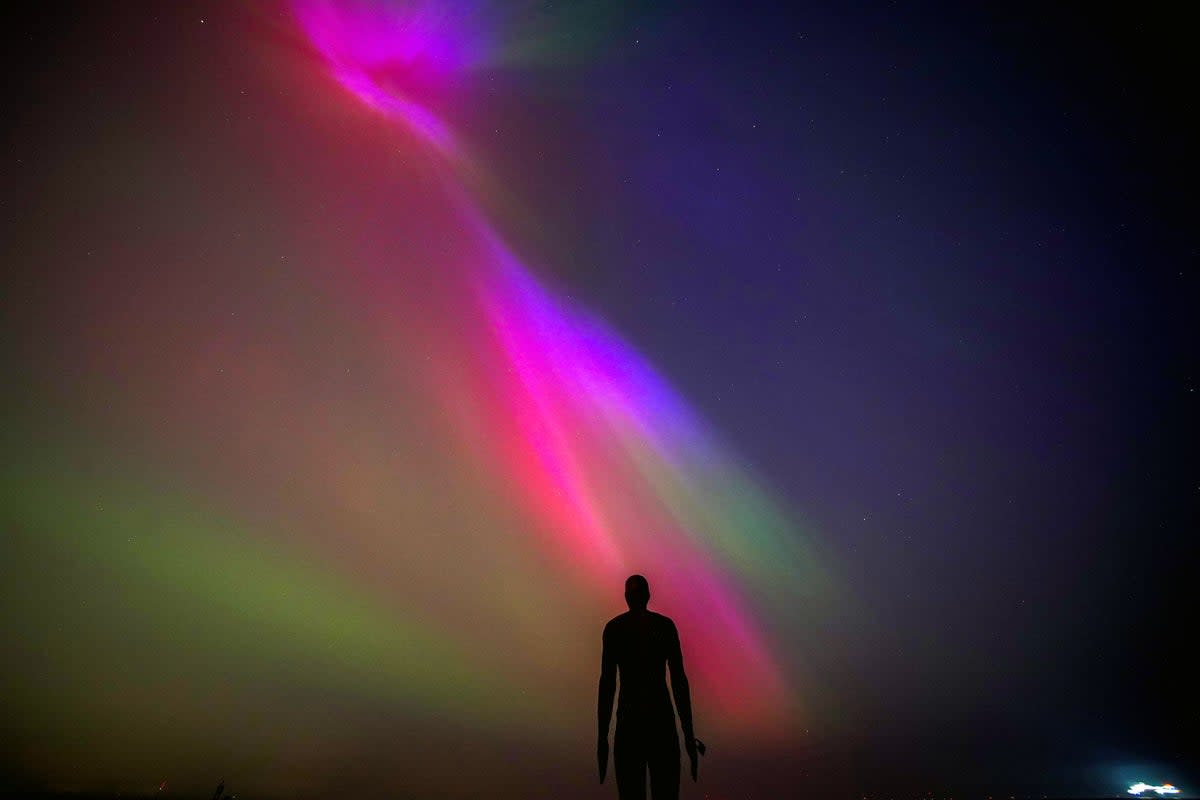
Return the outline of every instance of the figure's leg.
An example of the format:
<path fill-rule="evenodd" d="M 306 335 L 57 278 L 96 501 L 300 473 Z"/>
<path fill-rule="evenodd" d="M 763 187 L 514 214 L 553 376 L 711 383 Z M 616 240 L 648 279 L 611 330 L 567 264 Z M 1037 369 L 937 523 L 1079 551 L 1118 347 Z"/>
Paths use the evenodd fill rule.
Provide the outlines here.
<path fill-rule="evenodd" d="M 675 730 L 675 722 L 672 718 L 669 729 L 663 728 L 655 739 L 654 746 L 650 751 L 648 760 L 652 800 L 678 800 L 680 787 L 680 750 L 678 736 Z"/>
<path fill-rule="evenodd" d="M 646 800 L 647 749 L 643 732 L 639 729 L 631 729 L 618 724 L 613 749 L 614 764 L 620 800 Z"/>

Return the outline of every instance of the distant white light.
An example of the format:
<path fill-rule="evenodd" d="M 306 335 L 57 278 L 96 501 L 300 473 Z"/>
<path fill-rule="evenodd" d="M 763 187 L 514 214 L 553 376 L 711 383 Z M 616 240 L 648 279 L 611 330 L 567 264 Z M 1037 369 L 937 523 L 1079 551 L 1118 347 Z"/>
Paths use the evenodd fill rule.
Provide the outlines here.
<path fill-rule="evenodd" d="M 1139 782 L 1131 786 L 1127 791 L 1129 794 L 1137 796 L 1143 795 L 1145 792 L 1152 791 L 1156 793 L 1160 796 L 1177 794 L 1181 791 L 1169 782 L 1161 785 L 1151 785 L 1143 782 Z"/>

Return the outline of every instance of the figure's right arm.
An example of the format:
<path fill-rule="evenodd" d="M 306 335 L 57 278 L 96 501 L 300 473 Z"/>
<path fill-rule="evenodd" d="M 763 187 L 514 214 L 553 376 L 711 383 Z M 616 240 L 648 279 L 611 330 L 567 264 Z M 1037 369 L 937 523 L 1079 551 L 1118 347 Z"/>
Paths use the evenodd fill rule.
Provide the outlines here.
<path fill-rule="evenodd" d="M 686 743 L 690 743 L 694 738 L 692 711 L 689 683 L 684 668 L 682 653 L 677 630 L 673 622 L 668 621 L 668 648 L 667 661 L 675 703 Z"/>
<path fill-rule="evenodd" d="M 598 701 L 598 737 L 607 739 L 610 726 L 616 687 L 616 669 L 615 655 L 610 638 L 610 629 L 606 626 L 603 634 L 601 674 L 599 682 Z"/>

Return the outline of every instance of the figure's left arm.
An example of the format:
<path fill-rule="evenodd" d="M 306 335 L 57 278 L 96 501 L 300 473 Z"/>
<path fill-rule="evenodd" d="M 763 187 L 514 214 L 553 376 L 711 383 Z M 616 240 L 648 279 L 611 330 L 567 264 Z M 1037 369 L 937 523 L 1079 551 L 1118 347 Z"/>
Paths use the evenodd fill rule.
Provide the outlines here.
<path fill-rule="evenodd" d="M 609 732 L 616 688 L 617 674 L 617 668 L 615 654 L 611 645 L 609 629 L 606 627 L 603 635 L 601 672 L 598 689 L 598 737 L 607 739 Z"/>
<path fill-rule="evenodd" d="M 610 641 L 609 628 L 606 627 L 603 635 L 601 672 L 598 689 L 597 718 L 598 722 L 597 757 L 600 784 L 604 782 L 606 776 L 609 750 L 608 740 L 617 676 L 617 668 L 616 661 Z"/>

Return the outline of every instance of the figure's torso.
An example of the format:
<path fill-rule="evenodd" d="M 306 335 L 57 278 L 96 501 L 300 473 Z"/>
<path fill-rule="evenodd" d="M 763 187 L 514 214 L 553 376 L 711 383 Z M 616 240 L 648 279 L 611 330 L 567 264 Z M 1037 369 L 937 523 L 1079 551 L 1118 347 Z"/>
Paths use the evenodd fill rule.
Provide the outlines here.
<path fill-rule="evenodd" d="M 665 679 L 668 656 L 676 638 L 673 624 L 668 617 L 649 611 L 630 611 L 611 620 L 606 630 L 606 646 L 612 649 L 611 656 L 617 665 L 620 683 L 617 711 L 618 723 L 623 719 L 674 719 L 674 713 Z"/>

